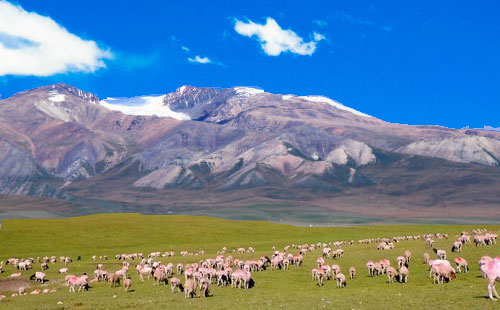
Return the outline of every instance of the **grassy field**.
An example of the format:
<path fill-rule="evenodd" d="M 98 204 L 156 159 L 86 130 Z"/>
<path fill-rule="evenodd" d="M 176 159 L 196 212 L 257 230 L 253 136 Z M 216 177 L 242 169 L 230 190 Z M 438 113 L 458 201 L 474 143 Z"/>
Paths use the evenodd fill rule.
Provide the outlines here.
<path fill-rule="evenodd" d="M 183 294 L 172 294 L 169 287 L 153 285 L 152 280 L 140 282 L 132 266 L 130 274 L 133 282 L 133 292 L 125 293 L 122 288 L 111 288 L 105 283 L 93 283 L 89 292 L 70 293 L 62 282 L 63 276 L 57 273 L 62 263 L 53 264 L 47 272 L 47 287 L 57 289 L 56 293 L 44 294 L 36 296 L 9 297 L 0 302 L 0 309 L 248 309 L 320 309 L 325 308 L 356 309 L 499 309 L 499 303 L 487 300 L 487 282 L 481 278 L 476 262 L 483 255 L 500 256 L 500 244 L 480 248 L 468 244 L 460 255 L 469 261 L 471 272 L 467 274 L 459 274 L 457 279 L 443 285 L 434 285 L 428 275 L 428 267 L 422 263 L 423 252 L 433 253 L 431 249 L 425 247 L 423 240 L 398 242 L 396 249 L 385 251 L 376 251 L 376 244 L 344 246 L 345 256 L 337 261 L 345 274 L 350 266 L 356 267 L 358 274 L 356 279 L 349 281 L 345 289 L 337 289 L 334 281 L 329 281 L 321 288 L 311 279 L 311 270 L 315 265 L 316 258 L 321 255 L 320 250 L 307 253 L 302 267 L 291 266 L 289 271 L 265 271 L 252 274 L 256 286 L 249 290 L 242 290 L 212 286 L 210 298 L 185 300 Z M 483 227 L 498 234 L 500 226 L 438 226 L 370 226 L 319 228 L 297 227 L 263 222 L 231 221 L 212 218 L 174 215 L 170 216 L 150 216 L 134 214 L 107 214 L 73 218 L 46 220 L 3 220 L 0 232 L 0 260 L 12 257 L 62 256 L 71 256 L 75 261 L 69 266 L 71 274 L 92 273 L 96 265 L 91 259 L 92 255 L 108 255 L 111 259 L 104 263 L 107 271 L 117 271 L 122 263 L 113 259 L 115 254 L 123 253 L 142 252 L 146 255 L 153 251 L 174 251 L 178 254 L 172 258 L 160 258 L 164 262 L 196 262 L 204 258 L 215 257 L 218 250 L 225 246 L 229 249 L 253 246 L 257 251 L 252 254 L 231 254 L 236 258 L 249 259 L 271 254 L 272 245 L 281 250 L 285 245 L 381 237 L 441 232 L 450 234 L 449 240 L 436 240 L 435 247 L 448 250 L 450 262 L 457 256 L 449 251 L 456 235 L 465 230 Z M 410 267 L 409 284 L 388 284 L 385 276 L 369 278 L 364 264 L 369 260 L 389 259 L 395 265 L 395 258 L 408 249 L 414 254 Z M 0 275 L 0 294 L 10 296 L 10 292 L 1 289 L 1 284 L 14 270 L 12 266 L 6 265 L 6 272 Z M 205 255 L 181 257 L 178 253 L 183 250 L 198 252 L 204 249 Z M 22 279 L 28 280 L 33 270 L 23 272 Z M 75 262 L 79 254 L 83 261 Z M 30 291 L 37 286 L 32 281 Z"/>

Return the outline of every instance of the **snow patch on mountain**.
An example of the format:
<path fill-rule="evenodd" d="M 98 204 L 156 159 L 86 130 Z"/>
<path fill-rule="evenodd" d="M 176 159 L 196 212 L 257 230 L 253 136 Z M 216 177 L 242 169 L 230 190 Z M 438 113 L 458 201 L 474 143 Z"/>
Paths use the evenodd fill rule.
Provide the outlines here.
<path fill-rule="evenodd" d="M 366 114 L 358 111 L 349 107 L 347 107 L 340 103 L 329 98 L 322 96 L 299 96 L 298 98 L 308 101 L 312 102 L 323 103 L 331 105 L 338 109 L 350 112 L 356 115 L 364 117 L 373 117 L 371 116 Z"/>
<path fill-rule="evenodd" d="M 111 98 L 109 97 L 100 101 L 101 106 L 114 111 L 118 111 L 124 114 L 131 115 L 140 115 L 149 116 L 168 117 L 180 120 L 189 120 L 191 119 L 187 114 L 179 112 L 172 111 L 169 106 L 163 104 L 163 102 L 165 95 L 155 96 L 140 96 L 129 98 Z"/>
<path fill-rule="evenodd" d="M 47 94 L 49 94 L 48 100 L 52 101 L 53 102 L 63 102 L 65 99 L 65 95 L 58 93 L 60 92 L 55 91 L 51 91 Z"/>
<path fill-rule="evenodd" d="M 265 90 L 256 88 L 248 87 L 233 87 L 233 88 L 239 96 L 247 97 L 251 97 L 260 94 L 265 92 L 263 91 Z"/>

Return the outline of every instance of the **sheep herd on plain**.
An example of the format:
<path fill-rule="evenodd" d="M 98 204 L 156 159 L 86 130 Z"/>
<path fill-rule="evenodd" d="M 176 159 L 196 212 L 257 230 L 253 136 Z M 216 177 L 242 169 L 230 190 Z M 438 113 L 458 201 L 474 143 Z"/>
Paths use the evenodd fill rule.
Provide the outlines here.
<path fill-rule="evenodd" d="M 325 281 L 334 280 L 338 288 L 345 288 L 348 280 L 355 281 L 357 273 L 355 266 L 351 266 L 343 273 L 339 264 L 347 248 L 355 243 L 351 240 L 312 244 L 294 244 L 285 246 L 282 251 L 272 246 L 272 254 L 268 256 L 264 255 L 254 259 L 240 259 L 235 256 L 256 252 L 254 247 L 233 249 L 230 253 L 226 247 L 218 251 L 216 257 L 203 259 L 193 263 L 163 263 L 158 259 L 175 257 L 175 252 L 153 252 L 147 255 L 140 253 L 125 253 L 115 255 L 114 260 L 120 262 L 120 270 L 105 270 L 105 262 L 110 259 L 105 255 L 95 255 L 91 258 L 96 267 L 91 276 L 87 274 L 77 275 L 68 274 L 73 261 L 71 257 L 59 256 L 28 258 L 10 258 L 0 263 L 0 273 L 6 272 L 9 265 L 16 269 L 9 278 L 18 278 L 22 276 L 22 271 L 35 270 L 38 265 L 40 270 L 33 273 L 30 277 L 33 282 L 44 284 L 48 281 L 45 271 L 58 262 L 65 265 L 57 271 L 65 277 L 63 281 L 69 288 L 69 292 L 81 292 L 89 289 L 92 283 L 107 282 L 111 288 L 121 286 L 128 293 L 133 285 L 130 273 L 137 273 L 139 282 L 152 281 L 154 285 L 169 285 L 172 293 L 183 292 L 185 298 L 202 297 L 210 296 L 211 285 L 241 289 L 251 289 L 255 283 L 252 274 L 269 270 L 288 270 L 293 267 L 300 268 L 306 255 L 312 255 L 319 249 L 321 254 L 315 261 L 316 265 L 311 271 L 311 277 L 319 286 L 323 286 Z M 434 240 L 450 238 L 447 234 L 436 233 L 416 236 L 401 236 L 390 238 L 378 238 L 357 240 L 359 244 L 377 244 L 377 250 L 384 251 L 396 249 L 396 244 L 409 240 L 423 240 L 429 251 L 423 254 L 423 263 L 429 265 L 429 276 L 435 284 L 443 284 L 457 277 L 457 273 L 466 273 L 470 271 L 468 261 L 459 255 L 454 259 L 454 267 L 447 259 L 447 250 L 434 248 Z M 410 275 L 410 265 L 415 264 L 415 259 L 409 250 L 396 257 L 394 266 L 389 259 L 371 260 L 366 263 L 368 277 L 387 276 L 387 283 L 399 282 L 408 283 Z M 462 232 L 452 245 L 451 251 L 460 253 L 467 244 L 473 244 L 478 247 L 496 244 L 498 235 L 479 229 L 469 232 Z M 500 281 L 500 257 L 482 256 L 478 263 L 483 277 L 488 279 L 488 295 L 490 299 L 500 298 L 495 288 L 495 280 Z M 56 289 L 36 288 L 29 293 L 33 295 L 56 292 Z M 205 255 L 204 251 L 195 252 L 181 251 L 179 256 L 190 257 Z M 26 286 L 21 286 L 11 297 L 28 295 Z M 0 294 L 0 301 L 7 297 Z M 327 260 L 333 260 L 333 264 L 329 265 Z"/>

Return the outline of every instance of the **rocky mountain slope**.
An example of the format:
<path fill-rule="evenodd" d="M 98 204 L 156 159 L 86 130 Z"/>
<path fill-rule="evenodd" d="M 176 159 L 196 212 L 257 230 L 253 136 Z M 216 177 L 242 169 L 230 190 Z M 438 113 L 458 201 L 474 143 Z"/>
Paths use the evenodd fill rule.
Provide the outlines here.
<path fill-rule="evenodd" d="M 500 132 L 477 130 L 458 130 L 435 126 L 413 126 L 388 123 L 352 109 L 326 97 L 270 94 L 259 89 L 243 87 L 222 89 L 182 86 L 173 93 L 157 96 L 100 99 L 94 95 L 64 84 L 57 84 L 21 92 L 0 102 L 0 194 L 41 196 L 54 198 L 107 200 L 135 203 L 138 209 L 150 203 L 177 204 L 196 204 L 194 197 L 209 192 L 215 204 L 222 203 L 226 196 L 237 202 L 238 196 L 248 204 L 266 201 L 303 201 L 324 205 L 323 200 L 365 197 L 368 193 L 382 204 L 396 200 L 403 205 L 437 205 L 470 203 L 471 188 L 480 187 L 480 193 L 499 186 Z M 487 208 L 500 202 L 496 194 L 484 203 Z M 148 193 L 148 199 L 137 199 L 139 193 Z"/>

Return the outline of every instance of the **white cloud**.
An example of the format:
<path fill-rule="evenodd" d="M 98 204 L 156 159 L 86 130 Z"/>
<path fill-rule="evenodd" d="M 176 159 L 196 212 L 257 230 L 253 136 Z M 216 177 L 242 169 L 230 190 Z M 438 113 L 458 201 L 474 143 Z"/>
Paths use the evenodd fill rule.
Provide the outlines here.
<path fill-rule="evenodd" d="M 188 61 L 193 63 L 208 64 L 213 62 L 207 57 L 201 57 L 197 55 L 193 58 L 189 57 L 188 60 Z"/>
<path fill-rule="evenodd" d="M 323 35 L 319 33 L 314 32 L 313 35 L 314 40 L 317 42 L 318 42 L 325 39 L 327 38 Z"/>
<path fill-rule="evenodd" d="M 4 0 L 0 0 L 0 75 L 23 75 L 46 76 L 68 72 L 94 72 L 100 68 L 105 67 L 104 59 L 112 58 L 112 54 L 107 50 L 103 50 L 93 41 L 83 39 L 69 32 L 49 17 L 42 16 L 36 13 L 25 11 L 22 7 L 14 5 Z"/>
<path fill-rule="evenodd" d="M 188 47 L 184 46 L 183 46 L 180 48 L 186 52 L 189 52 L 190 50 Z"/>
<path fill-rule="evenodd" d="M 245 22 L 236 19 L 234 28 L 236 32 L 244 36 L 250 37 L 254 37 L 261 43 L 261 47 L 267 55 L 273 56 L 277 56 L 284 52 L 290 52 L 301 55 L 312 55 L 316 49 L 317 42 L 326 38 L 322 35 L 318 34 L 314 34 L 314 41 L 306 42 L 293 31 L 291 30 L 283 30 L 273 18 L 268 17 L 266 20 L 266 24 L 258 24 L 251 21 Z"/>

